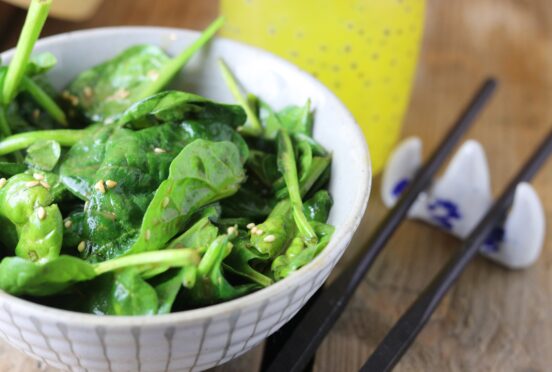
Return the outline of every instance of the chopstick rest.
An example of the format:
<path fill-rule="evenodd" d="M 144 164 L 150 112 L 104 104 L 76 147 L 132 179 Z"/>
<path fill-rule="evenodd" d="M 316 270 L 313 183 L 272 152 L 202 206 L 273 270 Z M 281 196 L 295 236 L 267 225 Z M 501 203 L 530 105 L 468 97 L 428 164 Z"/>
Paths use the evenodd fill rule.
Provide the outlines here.
<path fill-rule="evenodd" d="M 490 175 L 484 149 L 477 141 L 468 140 L 460 148 L 452 159 L 443 176 L 435 181 L 432 186 L 420 194 L 408 213 L 409 217 L 429 223 L 462 239 L 466 238 L 490 207 L 492 200 Z M 533 264 L 538 258 L 542 249 L 545 233 L 545 216 L 542 204 L 534 188 L 529 183 L 521 183 L 517 186 L 513 204 L 507 216 L 495 227 L 479 250 L 480 254 L 502 265 L 512 269 L 524 268 Z M 422 164 L 422 144 L 419 138 L 412 137 L 405 140 L 395 149 L 390 157 L 382 177 L 381 197 L 387 207 L 392 207 L 413 178 Z"/>

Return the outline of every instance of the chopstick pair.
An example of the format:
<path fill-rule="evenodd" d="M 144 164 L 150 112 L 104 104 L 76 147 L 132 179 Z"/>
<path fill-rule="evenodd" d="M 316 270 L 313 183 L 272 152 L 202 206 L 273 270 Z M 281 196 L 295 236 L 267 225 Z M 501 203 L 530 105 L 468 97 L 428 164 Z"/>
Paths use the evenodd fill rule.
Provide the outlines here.
<path fill-rule="evenodd" d="M 393 368 L 415 339 L 418 334 L 429 320 L 432 314 L 447 292 L 477 253 L 481 246 L 511 205 L 518 183 L 530 181 L 546 161 L 552 152 L 552 130 L 520 170 L 486 214 L 464 242 L 461 250 L 454 255 L 410 307 L 395 324 L 363 366 L 360 371 L 389 371 Z"/>
<path fill-rule="evenodd" d="M 359 254 L 339 275 L 334 281 L 321 290 L 317 297 L 312 301 L 297 316 L 301 319 L 290 322 L 268 340 L 263 362 L 264 370 L 271 372 L 302 372 L 307 364 L 311 361 L 318 347 L 339 317 L 367 272 L 389 239 L 406 216 L 410 208 L 416 200 L 419 194 L 429 186 L 433 177 L 458 142 L 469 128 L 478 114 L 488 101 L 495 89 L 497 82 L 493 79 L 487 79 L 482 85 L 443 140 L 424 165 L 417 173 L 408 188 L 380 224 L 368 242 L 367 249 Z"/>

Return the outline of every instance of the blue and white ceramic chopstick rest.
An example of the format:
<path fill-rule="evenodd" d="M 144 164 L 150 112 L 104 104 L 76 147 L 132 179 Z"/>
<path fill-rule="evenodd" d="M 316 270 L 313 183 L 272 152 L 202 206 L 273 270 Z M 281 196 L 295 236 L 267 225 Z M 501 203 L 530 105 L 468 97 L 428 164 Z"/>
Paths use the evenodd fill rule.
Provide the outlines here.
<path fill-rule="evenodd" d="M 469 140 L 463 144 L 451 161 L 444 175 L 427 190 L 421 193 L 409 212 L 409 217 L 419 219 L 441 228 L 462 239 L 466 238 L 492 204 L 489 170 L 483 148 L 477 141 Z M 538 259 L 544 241 L 545 231 L 545 217 L 541 201 L 532 186 L 527 183 L 520 183 L 517 188 L 512 206 L 508 214 L 502 222 L 498 224 L 481 248 L 480 253 L 492 260 L 510 268 L 522 268 L 530 266 Z M 422 164 L 422 144 L 418 138 L 412 137 L 405 140 L 394 150 L 383 173 L 381 193 L 384 204 L 388 207 L 392 207 Z"/>

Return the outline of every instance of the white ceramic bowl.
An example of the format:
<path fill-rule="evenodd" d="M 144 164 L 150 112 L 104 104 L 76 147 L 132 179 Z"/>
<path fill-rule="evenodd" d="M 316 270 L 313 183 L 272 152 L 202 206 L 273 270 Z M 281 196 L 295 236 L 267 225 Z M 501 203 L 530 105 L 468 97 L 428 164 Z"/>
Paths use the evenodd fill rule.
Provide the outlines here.
<path fill-rule="evenodd" d="M 335 202 L 328 221 L 337 228 L 331 242 L 315 260 L 291 276 L 265 289 L 226 303 L 189 311 L 153 317 L 103 317 L 54 309 L 21 300 L 0 291 L 0 336 L 16 348 L 48 364 L 65 370 L 92 371 L 165 371 L 202 370 L 224 363 L 247 351 L 284 325 L 323 283 L 346 248 L 365 211 L 369 195 L 371 176 L 369 155 L 362 132 L 346 108 L 330 91 L 314 78 L 291 64 L 264 51 L 235 42 L 219 38 L 194 57 L 175 82 L 175 86 L 220 101 L 233 102 L 221 78 L 216 62 L 220 56 L 225 59 L 248 90 L 259 95 L 278 108 L 290 103 L 301 104 L 310 97 L 316 111 L 315 138 L 333 153 L 332 176 L 330 190 Z M 159 45 L 174 55 L 198 36 L 196 32 L 176 29 L 141 27 L 126 27 L 79 31 L 46 38 L 37 43 L 36 51 L 51 51 L 58 59 L 58 65 L 49 75 L 59 89 L 79 72 L 111 57 L 130 45 L 148 43 Z M 9 51 L 2 55 L 2 61 L 8 60 L 13 52 Z"/>

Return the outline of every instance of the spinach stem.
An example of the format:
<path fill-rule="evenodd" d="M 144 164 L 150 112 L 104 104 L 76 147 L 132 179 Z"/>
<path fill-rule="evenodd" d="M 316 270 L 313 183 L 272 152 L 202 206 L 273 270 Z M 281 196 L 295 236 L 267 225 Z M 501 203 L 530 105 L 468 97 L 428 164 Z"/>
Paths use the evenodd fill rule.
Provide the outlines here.
<path fill-rule="evenodd" d="M 41 107 L 53 117 L 56 121 L 64 126 L 68 126 L 67 121 L 65 114 L 61 108 L 57 104 L 43 89 L 30 78 L 24 75 L 21 83 L 21 87 L 28 92 Z"/>
<path fill-rule="evenodd" d="M 169 249 L 171 250 L 166 250 L 147 252 L 129 255 L 116 258 L 95 264 L 94 265 L 94 269 L 97 275 L 100 275 L 112 271 L 133 266 L 139 266 L 154 267 L 160 265 L 170 267 L 182 267 L 194 265 L 197 265 L 199 261 L 199 255 L 195 250 L 189 249 Z"/>
<path fill-rule="evenodd" d="M 136 100 L 140 100 L 155 94 L 159 92 L 162 88 L 168 84 L 197 51 L 205 45 L 215 34 L 222 26 L 224 22 L 224 17 L 221 16 L 211 23 L 193 43 L 180 54 L 169 61 L 165 67 L 161 70 L 157 79 L 143 91 L 142 95 Z"/>
<path fill-rule="evenodd" d="M 24 74 L 32 51 L 35 43 L 39 36 L 47 17 L 52 0 L 32 0 L 26 17 L 25 22 L 16 47 L 15 53 L 9 65 L 6 76 L 4 81 L 2 99 L 4 106 L 12 101 L 16 94 Z"/>
<path fill-rule="evenodd" d="M 200 276 L 206 276 L 210 274 L 212 270 L 216 268 L 217 263 L 223 262 L 222 261 L 226 252 L 226 248 L 229 242 L 229 235 L 222 235 L 216 239 L 212 242 L 202 258 L 198 266 L 198 272 Z"/>
<path fill-rule="evenodd" d="M 315 244 L 317 241 L 317 236 L 314 230 L 306 218 L 303 211 L 303 205 L 300 192 L 297 170 L 293 147 L 289 135 L 285 129 L 281 129 L 278 134 L 277 138 L 278 148 L 278 165 L 284 177 L 288 192 L 293 212 L 293 216 L 298 229 L 302 236 L 305 238 L 307 245 Z"/>
<path fill-rule="evenodd" d="M 243 127 L 241 131 L 252 135 L 261 135 L 263 128 L 258 117 L 254 112 L 251 106 L 245 97 L 240 90 L 240 88 L 236 78 L 228 66 L 223 59 L 219 59 L 219 66 L 221 70 L 224 79 L 227 86 L 234 98 L 242 107 L 246 113 L 248 119 L 249 127 Z"/>
<path fill-rule="evenodd" d="M 10 136 L 0 141 L 0 156 L 8 154 L 16 151 L 25 149 L 34 143 L 41 140 L 54 140 L 58 142 L 63 146 L 72 146 L 86 135 L 88 131 L 86 130 L 79 130 L 61 129 L 59 130 L 47 130 L 26 132 Z"/>
<path fill-rule="evenodd" d="M 311 188 L 314 184 L 324 172 L 331 163 L 331 159 L 330 155 L 325 157 L 314 157 L 313 161 L 308 173 L 306 175 L 299 183 L 300 193 L 301 196 L 305 196 L 309 192 Z M 277 199 L 281 199 L 287 196 L 288 193 L 287 188 L 280 188 L 276 193 Z M 276 181 L 276 185 L 281 183 L 280 179 Z"/>
<path fill-rule="evenodd" d="M 7 118 L 6 112 L 6 108 L 0 105 L 0 135 L 3 137 L 7 137 L 11 135 L 11 131 Z"/>

